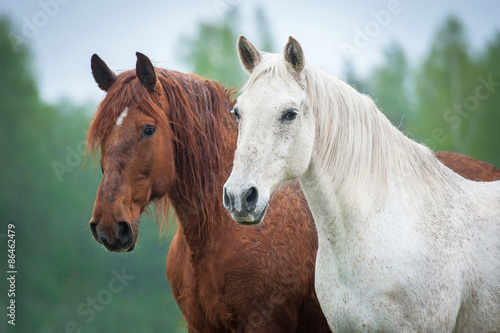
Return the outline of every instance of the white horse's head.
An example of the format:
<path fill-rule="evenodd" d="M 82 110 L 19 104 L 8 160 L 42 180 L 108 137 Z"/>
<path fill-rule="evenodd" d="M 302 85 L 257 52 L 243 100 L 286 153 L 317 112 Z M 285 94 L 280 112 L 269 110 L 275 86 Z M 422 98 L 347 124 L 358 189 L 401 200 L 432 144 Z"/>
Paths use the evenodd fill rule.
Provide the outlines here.
<path fill-rule="evenodd" d="M 315 134 L 315 118 L 310 110 L 306 92 L 306 83 L 302 73 L 306 64 L 301 46 L 296 40 L 290 37 L 283 54 L 273 54 L 261 53 L 243 36 L 239 38 L 237 47 L 242 65 L 251 75 L 239 98 L 233 111 L 239 123 L 239 132 L 233 170 L 224 187 L 223 204 L 231 213 L 233 219 L 242 224 L 257 224 L 262 220 L 266 212 L 270 196 L 275 187 L 284 181 L 296 178 L 306 171 L 310 162 Z"/>

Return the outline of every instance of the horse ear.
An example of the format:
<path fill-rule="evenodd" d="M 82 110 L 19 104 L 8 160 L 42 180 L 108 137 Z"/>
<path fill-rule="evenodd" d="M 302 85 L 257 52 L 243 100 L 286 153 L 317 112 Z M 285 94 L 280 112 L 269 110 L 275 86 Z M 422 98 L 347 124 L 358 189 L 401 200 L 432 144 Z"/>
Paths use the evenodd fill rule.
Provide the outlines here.
<path fill-rule="evenodd" d="M 284 56 L 286 61 L 291 64 L 294 69 L 300 74 L 303 69 L 305 65 L 305 59 L 303 51 L 299 43 L 294 38 L 290 36 L 289 40 L 284 49 Z"/>
<path fill-rule="evenodd" d="M 138 78 L 144 87 L 150 92 L 154 91 L 156 84 L 157 80 L 155 71 L 153 66 L 149 58 L 140 52 L 136 52 L 137 59 L 136 66 L 136 74 Z"/>
<path fill-rule="evenodd" d="M 258 64 L 261 61 L 262 57 L 260 53 L 244 36 L 240 36 L 237 43 L 237 47 L 240 60 L 242 65 L 247 72 L 251 73 Z"/>
<path fill-rule="evenodd" d="M 112 71 L 109 68 L 106 64 L 97 54 L 93 54 L 91 58 L 91 66 L 92 74 L 94 78 L 100 89 L 105 90 L 103 91 L 108 91 L 111 86 L 116 82 L 117 78 L 116 74 Z"/>

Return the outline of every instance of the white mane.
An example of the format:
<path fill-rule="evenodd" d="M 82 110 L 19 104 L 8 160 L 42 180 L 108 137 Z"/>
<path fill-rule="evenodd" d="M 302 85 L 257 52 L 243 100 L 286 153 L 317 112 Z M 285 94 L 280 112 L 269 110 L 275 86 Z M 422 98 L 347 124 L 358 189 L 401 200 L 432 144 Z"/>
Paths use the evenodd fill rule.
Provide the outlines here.
<path fill-rule="evenodd" d="M 321 167 L 327 170 L 332 170 L 332 182 L 345 190 L 360 191 L 369 186 L 383 192 L 390 180 L 413 189 L 418 188 L 417 193 L 431 193 L 445 183 L 454 187 L 456 182 L 450 180 L 459 176 L 440 163 L 429 148 L 413 141 L 401 133 L 376 106 L 373 100 L 368 96 L 360 93 L 346 83 L 323 72 L 307 64 L 302 72 L 301 77 L 292 75 L 289 67 L 280 54 L 271 54 L 263 53 L 263 59 L 256 67 L 247 83 L 241 90 L 247 89 L 260 78 L 279 80 L 287 84 L 299 84 L 307 93 L 310 107 L 315 115 L 317 127 L 315 152 L 317 161 L 321 163 Z"/>

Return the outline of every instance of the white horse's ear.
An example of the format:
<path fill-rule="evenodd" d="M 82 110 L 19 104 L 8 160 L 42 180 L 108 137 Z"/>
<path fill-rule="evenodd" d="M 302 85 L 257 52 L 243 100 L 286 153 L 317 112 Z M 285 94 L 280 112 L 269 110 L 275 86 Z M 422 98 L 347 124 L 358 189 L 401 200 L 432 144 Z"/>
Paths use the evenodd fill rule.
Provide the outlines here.
<path fill-rule="evenodd" d="M 243 67 L 247 72 L 252 73 L 253 70 L 258 64 L 261 61 L 262 57 L 260 53 L 244 36 L 240 36 L 237 43 L 238 54 L 240 59 L 240 61 Z"/>
<path fill-rule="evenodd" d="M 299 43 L 294 38 L 290 36 L 287 44 L 284 49 L 284 56 L 286 61 L 292 65 L 296 72 L 300 74 L 303 69 L 305 65 L 305 59 L 303 51 Z"/>

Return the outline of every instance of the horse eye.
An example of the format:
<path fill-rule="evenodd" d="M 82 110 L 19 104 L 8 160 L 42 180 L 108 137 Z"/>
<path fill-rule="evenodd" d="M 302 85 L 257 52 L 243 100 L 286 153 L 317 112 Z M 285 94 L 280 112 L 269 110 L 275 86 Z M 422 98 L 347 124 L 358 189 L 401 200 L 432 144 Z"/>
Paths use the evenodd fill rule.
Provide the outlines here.
<path fill-rule="evenodd" d="M 143 128 L 141 138 L 142 139 L 149 137 L 153 135 L 155 131 L 155 127 L 151 125 L 145 125 Z"/>
<path fill-rule="evenodd" d="M 285 121 L 291 121 L 296 119 L 298 113 L 296 109 L 288 109 L 282 116 L 282 120 Z"/>
<path fill-rule="evenodd" d="M 232 109 L 231 112 L 231 113 L 235 115 L 237 122 L 241 121 L 240 120 L 240 115 L 238 110 L 236 107 Z"/>

